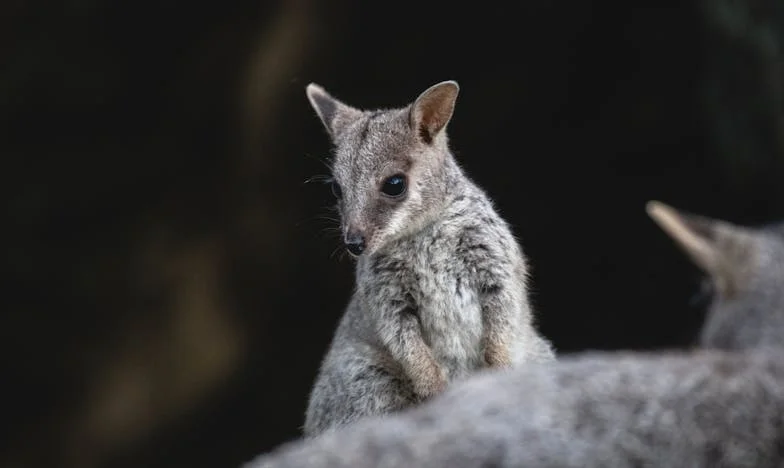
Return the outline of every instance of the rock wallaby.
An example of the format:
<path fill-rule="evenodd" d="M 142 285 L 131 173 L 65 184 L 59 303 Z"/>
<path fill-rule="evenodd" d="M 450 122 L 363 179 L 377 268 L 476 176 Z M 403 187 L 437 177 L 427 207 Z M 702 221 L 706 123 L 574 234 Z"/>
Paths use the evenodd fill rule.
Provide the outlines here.
<path fill-rule="evenodd" d="M 361 110 L 337 100 L 316 84 L 307 85 L 306 95 L 330 137 L 333 148 L 331 188 L 337 200 L 343 243 L 356 262 L 355 289 L 325 356 L 311 393 L 304 426 L 305 437 L 317 435 L 367 416 L 387 414 L 408 407 L 442 392 L 449 384 L 485 367 L 509 368 L 522 363 L 555 360 L 552 345 L 536 331 L 527 293 L 527 266 L 522 249 L 486 193 L 465 174 L 449 149 L 446 127 L 452 117 L 458 92 L 458 83 L 446 80 L 427 89 L 412 103 L 402 108 Z"/>

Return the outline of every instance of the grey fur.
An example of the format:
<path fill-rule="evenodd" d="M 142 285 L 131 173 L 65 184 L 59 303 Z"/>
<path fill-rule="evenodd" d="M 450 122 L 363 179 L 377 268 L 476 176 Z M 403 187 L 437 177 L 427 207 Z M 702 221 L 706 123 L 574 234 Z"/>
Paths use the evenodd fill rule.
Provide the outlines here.
<path fill-rule="evenodd" d="M 355 291 L 338 326 L 311 393 L 304 428 L 307 437 L 340 427 L 366 416 L 387 414 L 410 406 L 442 392 L 449 382 L 457 381 L 486 366 L 507 367 L 526 362 L 551 361 L 555 356 L 550 344 L 536 332 L 527 296 L 525 257 L 506 222 L 497 213 L 487 195 L 464 174 L 449 150 L 446 127 L 452 115 L 458 90 L 457 83 L 449 81 L 432 86 L 405 108 L 363 111 L 340 102 L 314 83 L 307 87 L 307 95 L 333 141 L 335 152 L 332 173 L 342 195 L 338 203 L 344 237 L 365 236 L 367 248 L 357 259 Z M 407 176 L 408 190 L 397 199 L 380 193 L 384 180 L 398 173 Z"/>
<path fill-rule="evenodd" d="M 706 319 L 700 343 L 707 348 L 689 352 L 629 353 L 588 353 L 564 357 L 550 365 L 534 364 L 505 373 L 487 371 L 453 387 L 430 402 L 389 417 L 371 419 L 314 440 L 291 442 L 246 464 L 246 468 L 396 467 L 425 466 L 434 468 L 525 467 L 695 467 L 784 467 L 784 296 L 784 260 L 784 227 L 746 229 L 719 221 L 693 217 L 658 204 L 675 218 L 663 221 L 662 212 L 655 208 L 651 215 L 677 240 L 689 245 L 687 252 L 710 271 L 719 287 Z M 710 242 L 707 250 L 693 241 Z M 686 226 L 686 230 L 672 231 L 673 226 Z"/>
<path fill-rule="evenodd" d="M 727 222 L 680 211 L 659 202 L 653 202 L 648 205 L 648 210 L 651 215 L 697 265 L 704 270 L 714 290 L 706 321 L 700 334 L 701 347 L 731 350 L 773 347 L 784 348 L 784 223 L 753 228 L 740 226 Z"/>
<path fill-rule="evenodd" d="M 720 468 L 725 467 L 781 467 L 784 461 L 784 355 L 775 353 L 741 354 L 703 351 L 691 354 L 662 354 L 658 355 L 594 353 L 563 357 L 553 366 L 532 364 L 509 373 L 488 373 L 454 386 L 428 404 L 386 418 L 360 421 L 343 430 L 304 442 L 292 442 L 245 465 L 249 468 L 427 467 L 431 468 L 658 467 Z"/>

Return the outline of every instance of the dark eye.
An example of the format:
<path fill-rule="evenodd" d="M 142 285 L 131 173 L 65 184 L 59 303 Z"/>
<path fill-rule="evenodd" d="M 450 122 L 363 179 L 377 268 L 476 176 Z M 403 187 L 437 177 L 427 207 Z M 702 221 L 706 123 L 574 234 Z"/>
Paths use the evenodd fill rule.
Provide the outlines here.
<path fill-rule="evenodd" d="M 340 186 L 338 182 L 334 180 L 332 180 L 331 185 L 330 183 L 332 193 L 336 197 L 334 198 L 341 199 L 342 197 L 342 191 Z"/>
<path fill-rule="evenodd" d="M 381 190 L 384 194 L 393 197 L 397 197 L 401 195 L 405 192 L 406 188 L 406 179 L 404 175 L 400 174 L 396 174 L 386 179 L 383 184 Z"/>

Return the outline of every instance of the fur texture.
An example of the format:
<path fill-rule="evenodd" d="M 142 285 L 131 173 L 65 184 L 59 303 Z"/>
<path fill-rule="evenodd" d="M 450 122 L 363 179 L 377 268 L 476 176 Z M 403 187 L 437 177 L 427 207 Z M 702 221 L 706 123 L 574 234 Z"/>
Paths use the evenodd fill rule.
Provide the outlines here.
<path fill-rule="evenodd" d="M 724 221 L 679 211 L 660 202 L 653 202 L 648 205 L 648 211 L 653 218 L 673 239 L 705 274 L 713 292 L 706 319 L 699 338 L 701 347 L 729 350 L 741 350 L 755 348 L 784 348 L 784 224 L 780 223 L 753 228 L 740 226 Z"/>
<path fill-rule="evenodd" d="M 335 155 L 332 166 L 333 190 L 337 197 L 344 240 L 357 259 L 355 291 L 338 326 L 311 393 L 304 428 L 307 437 L 340 427 L 366 416 L 387 414 L 405 408 L 442 392 L 447 385 L 485 367 L 507 368 L 525 362 L 552 361 L 555 355 L 549 342 L 536 333 L 527 295 L 525 258 L 519 245 L 485 193 L 466 176 L 450 153 L 446 132 L 458 92 L 456 82 L 444 82 L 427 89 L 409 107 L 363 112 L 339 101 L 314 84 L 307 86 L 307 95 L 333 141 Z M 403 193 L 390 195 L 387 191 L 402 188 Z"/>
<path fill-rule="evenodd" d="M 514 468 L 667 467 L 712 468 L 735 467 L 781 467 L 784 462 L 784 355 L 773 353 L 745 354 L 703 351 L 688 355 L 596 354 L 562 357 L 555 366 L 531 365 L 506 373 L 489 373 L 458 384 L 430 403 L 380 420 L 365 420 L 343 430 L 306 442 L 292 442 L 247 464 L 245 468 L 339 468 L 381 467 L 478 468 L 483 467 Z"/>
<path fill-rule="evenodd" d="M 752 229 L 682 213 L 660 203 L 651 203 L 649 213 L 708 275 L 716 290 L 700 339 L 703 349 L 688 352 L 631 353 L 588 353 L 565 357 L 550 365 L 532 364 L 506 373 L 487 371 L 451 388 L 433 401 L 386 418 L 371 419 L 314 440 L 291 442 L 247 464 L 246 468 L 386 467 L 390 468 L 414 466 L 467 468 L 492 467 L 663 467 L 784 467 L 784 252 L 784 230 L 780 226 Z"/>

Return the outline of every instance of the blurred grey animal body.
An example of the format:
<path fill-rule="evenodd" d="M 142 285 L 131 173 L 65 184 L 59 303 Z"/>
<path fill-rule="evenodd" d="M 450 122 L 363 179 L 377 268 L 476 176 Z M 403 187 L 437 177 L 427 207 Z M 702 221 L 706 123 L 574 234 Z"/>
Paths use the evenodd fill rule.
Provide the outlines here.
<path fill-rule="evenodd" d="M 345 468 L 378 467 L 479 468 L 484 467 L 519 468 L 666 467 L 713 468 L 736 467 L 759 468 L 784 466 L 784 355 L 768 351 L 743 353 L 702 350 L 689 354 L 595 353 L 561 357 L 554 365 L 531 364 L 509 372 L 480 375 L 456 385 L 428 403 L 382 419 L 371 418 L 314 439 L 289 443 L 248 463 L 244 468 Z"/>
<path fill-rule="evenodd" d="M 325 356 L 311 392 L 303 431 L 308 437 L 341 427 L 367 416 L 383 415 L 412 406 L 442 392 L 450 382 L 458 381 L 485 367 L 508 368 L 523 363 L 555 360 L 551 344 L 536 331 L 527 295 L 527 268 L 522 249 L 484 191 L 467 177 L 449 150 L 446 127 L 453 113 L 459 85 L 449 80 L 430 87 L 405 108 L 360 110 L 341 102 L 313 83 L 306 88 L 307 96 L 331 138 L 334 148 L 331 185 L 336 198 L 344 244 L 356 261 L 356 287 Z"/>
<path fill-rule="evenodd" d="M 708 314 L 699 338 L 701 347 L 731 350 L 741 350 L 753 348 L 784 348 L 784 222 L 751 228 L 676 210 L 659 202 L 650 202 L 647 209 L 653 218 L 675 241 L 696 265 L 705 272 L 713 290 L 712 301 L 708 308 Z"/>
<path fill-rule="evenodd" d="M 716 289 L 700 337 L 700 348 L 690 351 L 645 352 L 592 352 L 562 357 L 550 365 L 532 364 L 505 373 L 488 370 L 448 389 L 444 394 L 420 406 L 383 418 L 372 418 L 312 440 L 291 442 L 248 463 L 245 468 L 387 467 L 425 466 L 434 468 L 525 467 L 679 467 L 756 468 L 784 466 L 784 301 L 781 286 L 784 282 L 784 230 L 776 226 L 752 229 L 680 212 L 660 202 L 650 202 L 647 212 L 709 276 Z"/>

